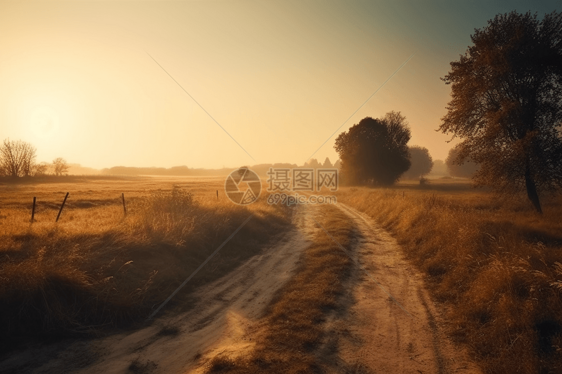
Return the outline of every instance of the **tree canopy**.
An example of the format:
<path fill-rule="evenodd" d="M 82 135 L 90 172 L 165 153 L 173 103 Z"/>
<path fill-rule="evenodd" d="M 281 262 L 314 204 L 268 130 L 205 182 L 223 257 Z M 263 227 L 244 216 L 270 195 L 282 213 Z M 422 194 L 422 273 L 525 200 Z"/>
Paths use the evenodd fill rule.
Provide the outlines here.
<path fill-rule="evenodd" d="M 336 140 L 335 148 L 340 157 L 342 181 L 349 184 L 362 184 L 391 185 L 397 181 L 400 177 L 410 166 L 409 153 L 407 144 L 411 136 L 410 130 L 404 116 L 397 112 L 389 112 L 384 118 L 376 119 L 366 117 L 352 127 L 346 132 L 341 133 Z"/>
<path fill-rule="evenodd" d="M 540 191 L 556 189 L 562 187 L 562 143 L 560 135 L 560 127 L 562 123 L 562 13 L 554 12 L 546 15 L 539 21 L 536 14 L 511 12 L 507 14 L 498 15 L 482 29 L 476 29 L 471 38 L 473 44 L 458 61 L 451 62 L 451 70 L 443 79 L 445 83 L 452 85 L 452 98 L 447 107 L 448 111 L 439 130 L 462 140 L 458 147 L 458 161 L 470 159 L 480 166 L 473 178 L 477 185 L 489 185 L 500 191 L 526 190 L 528 197 L 538 212 L 542 211 L 539 198 Z"/>
<path fill-rule="evenodd" d="M 409 169 L 404 173 L 402 177 L 406 179 L 414 179 L 419 178 L 431 172 L 433 165 L 433 160 L 427 148 L 418 146 L 410 146 L 409 149 L 409 154 L 411 165 Z"/>

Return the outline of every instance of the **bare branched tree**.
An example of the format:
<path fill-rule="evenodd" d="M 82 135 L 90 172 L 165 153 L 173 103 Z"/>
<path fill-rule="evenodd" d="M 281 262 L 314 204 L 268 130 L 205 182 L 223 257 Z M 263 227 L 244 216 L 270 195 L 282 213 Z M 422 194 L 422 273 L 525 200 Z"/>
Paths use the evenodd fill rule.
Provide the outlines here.
<path fill-rule="evenodd" d="M 50 165 L 49 164 L 45 162 L 41 162 L 40 164 L 36 164 L 34 167 L 33 175 L 36 176 L 43 176 L 48 174 Z"/>
<path fill-rule="evenodd" d="M 65 159 L 59 157 L 54 160 L 53 161 L 53 170 L 55 175 L 57 176 L 61 176 L 67 174 L 69 167 Z"/>
<path fill-rule="evenodd" d="M 35 163 L 36 153 L 36 149 L 29 143 L 22 141 L 11 141 L 6 138 L 0 146 L 0 168 L 3 174 L 7 176 L 16 177 L 28 176 L 32 175 Z"/>

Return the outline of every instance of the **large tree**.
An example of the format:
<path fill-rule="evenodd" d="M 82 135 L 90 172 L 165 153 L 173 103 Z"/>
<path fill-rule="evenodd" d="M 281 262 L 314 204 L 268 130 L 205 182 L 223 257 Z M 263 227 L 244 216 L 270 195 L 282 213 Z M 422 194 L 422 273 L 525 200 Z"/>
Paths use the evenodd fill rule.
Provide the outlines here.
<path fill-rule="evenodd" d="M 410 166 L 409 153 L 407 144 L 411 135 L 406 119 L 398 112 L 389 112 L 384 118 L 376 119 L 366 117 L 347 131 L 340 134 L 336 140 L 335 148 L 341 158 L 341 165 L 342 181 L 348 184 L 362 184 L 391 185 L 396 182 L 399 178 Z"/>
<path fill-rule="evenodd" d="M 409 146 L 409 152 L 411 164 L 410 168 L 403 174 L 403 178 L 408 179 L 414 179 L 419 178 L 431 172 L 433 167 L 433 160 L 427 148 L 418 146 Z"/>
<path fill-rule="evenodd" d="M 32 175 L 34 169 L 36 153 L 36 149 L 29 143 L 20 140 L 16 141 L 11 141 L 6 138 L 0 146 L 0 172 L 6 176 L 17 177 L 28 176 Z"/>
<path fill-rule="evenodd" d="M 459 60 L 451 63 L 451 71 L 442 79 L 452 86 L 452 99 L 447 107 L 448 111 L 440 127 L 441 131 L 460 138 L 458 161 L 470 159 L 480 166 L 473 178 L 477 185 L 489 185 L 501 191 L 512 190 L 526 190 L 528 197 L 538 212 L 542 212 L 539 196 L 540 192 L 560 188 L 562 184 L 562 142 L 560 136 L 560 128 L 562 121 L 562 13 L 554 12 L 546 15 L 539 21 L 536 15 L 512 12 L 507 14 L 498 15 L 482 29 L 476 29 L 471 38 L 473 44 Z"/>

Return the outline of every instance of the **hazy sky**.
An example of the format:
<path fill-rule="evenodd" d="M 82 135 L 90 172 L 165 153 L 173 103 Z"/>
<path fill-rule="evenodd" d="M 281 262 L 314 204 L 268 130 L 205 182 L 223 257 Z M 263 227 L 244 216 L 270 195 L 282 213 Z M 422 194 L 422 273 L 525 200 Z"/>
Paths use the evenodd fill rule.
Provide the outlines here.
<path fill-rule="evenodd" d="M 366 116 L 379 117 L 392 110 L 403 112 L 412 130 L 411 145 L 427 146 L 434 159 L 444 159 L 453 143 L 447 143 L 448 137 L 435 131 L 444 113 L 450 90 L 440 79 L 470 43 L 470 34 L 497 14 L 513 10 L 538 12 L 540 16 L 556 9 L 557 1 L 311 1 L 142 1 L 0 2 L 0 139 L 21 139 L 36 145 L 39 162 L 64 157 L 67 161 L 97 168 L 116 166 L 177 166 L 216 168 L 275 162 L 303 163 L 325 142 L 313 158 L 337 160 L 333 147 L 336 136 L 330 137 L 409 57 L 413 56 L 337 133 L 345 130 Z M 174 78 L 204 109 L 204 110 L 173 81 Z M 240 146 L 215 123 L 209 114 L 238 142 Z"/>

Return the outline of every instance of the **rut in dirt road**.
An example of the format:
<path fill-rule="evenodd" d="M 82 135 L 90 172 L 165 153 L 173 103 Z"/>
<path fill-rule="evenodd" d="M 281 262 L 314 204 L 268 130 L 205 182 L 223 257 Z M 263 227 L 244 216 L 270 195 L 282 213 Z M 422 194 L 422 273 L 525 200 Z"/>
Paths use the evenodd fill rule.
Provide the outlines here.
<path fill-rule="evenodd" d="M 337 205 L 358 226 L 356 248 L 349 251 L 358 265 L 351 291 L 353 302 L 345 316 L 331 321 L 326 331 L 327 335 L 337 336 L 338 354 L 334 359 L 332 367 L 336 373 L 342 368 L 356 372 L 391 373 L 480 373 L 478 367 L 469 360 L 465 351 L 453 345 L 442 330 L 443 322 L 437 309 L 429 298 L 420 273 L 404 259 L 396 241 L 369 218 L 354 209 L 340 203 Z"/>

